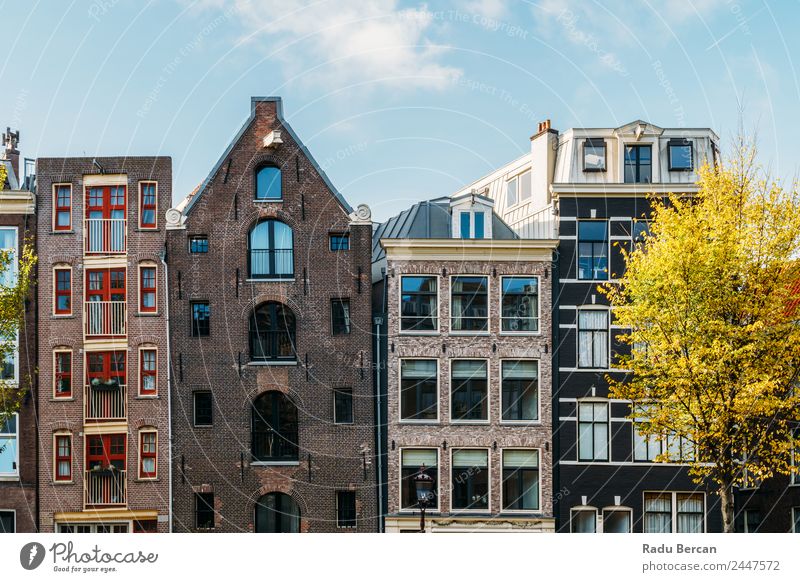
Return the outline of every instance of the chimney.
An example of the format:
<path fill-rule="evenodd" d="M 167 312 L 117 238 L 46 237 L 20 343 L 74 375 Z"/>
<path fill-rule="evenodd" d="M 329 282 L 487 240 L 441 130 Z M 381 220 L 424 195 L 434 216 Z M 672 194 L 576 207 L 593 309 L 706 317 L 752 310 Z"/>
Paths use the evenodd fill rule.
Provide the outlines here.
<path fill-rule="evenodd" d="M 531 175 L 533 209 L 539 209 L 549 205 L 551 201 L 550 186 L 553 181 L 558 141 L 558 131 L 551 128 L 551 121 L 548 119 L 538 123 L 537 133 L 531 137 L 532 166 Z"/>
<path fill-rule="evenodd" d="M 3 148 L 1 155 L 2 155 L 2 159 L 10 160 L 15 176 L 18 180 L 20 179 L 19 168 L 19 159 L 20 153 L 18 149 L 19 131 L 13 132 L 7 127 L 6 133 L 2 134 Z"/>

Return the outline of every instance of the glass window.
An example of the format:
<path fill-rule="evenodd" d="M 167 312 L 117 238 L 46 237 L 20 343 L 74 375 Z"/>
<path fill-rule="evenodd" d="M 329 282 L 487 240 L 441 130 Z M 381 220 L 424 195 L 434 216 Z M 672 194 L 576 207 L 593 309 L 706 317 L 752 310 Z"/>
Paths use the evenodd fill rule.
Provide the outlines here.
<path fill-rule="evenodd" d="M 505 360 L 501 362 L 502 370 L 502 421 L 535 421 L 539 419 L 538 385 L 538 362 L 530 360 Z"/>
<path fill-rule="evenodd" d="M 329 239 L 331 251 L 346 251 L 350 249 L 350 235 L 346 233 L 344 234 L 332 234 Z"/>
<path fill-rule="evenodd" d="M 71 435 L 57 435 L 55 438 L 55 454 L 56 470 L 55 481 L 72 481 L 72 460 Z"/>
<path fill-rule="evenodd" d="M 692 142 L 685 140 L 672 140 L 668 143 L 669 157 L 669 170 L 692 170 L 693 166 L 693 147 Z"/>
<path fill-rule="evenodd" d="M 438 381 L 436 360 L 409 360 L 405 359 L 400 362 L 401 369 L 400 404 L 402 420 L 436 420 L 438 413 Z"/>
<path fill-rule="evenodd" d="M 702 494 L 668 493 L 645 493 L 645 504 L 644 533 L 702 533 L 704 529 L 704 499 Z"/>
<path fill-rule="evenodd" d="M 538 332 L 539 328 L 538 285 L 538 277 L 502 277 L 502 295 L 501 304 L 502 331 L 519 332 Z"/>
<path fill-rule="evenodd" d="M 609 340 L 608 311 L 604 310 L 578 310 L 578 330 L 579 350 L 578 367 L 583 368 L 607 368 L 609 363 L 608 353 L 609 349 Z"/>
<path fill-rule="evenodd" d="M 452 391 L 451 418 L 455 421 L 481 421 L 488 420 L 487 372 L 487 362 L 474 360 L 451 360 L 451 387 Z"/>
<path fill-rule="evenodd" d="M 355 528 L 357 523 L 356 504 L 356 491 L 336 491 L 337 515 L 337 527 L 342 528 Z"/>
<path fill-rule="evenodd" d="M 433 481 L 433 492 L 435 503 L 429 505 L 438 505 L 438 451 L 434 449 L 401 449 L 401 509 L 418 509 L 418 503 L 414 478 L 423 470 Z"/>
<path fill-rule="evenodd" d="M 195 254 L 208 253 L 208 237 L 203 235 L 201 236 L 199 235 L 190 237 L 190 253 Z"/>
<path fill-rule="evenodd" d="M 465 239 L 471 238 L 471 219 L 470 212 L 460 212 L 460 238 Z"/>
<path fill-rule="evenodd" d="M 518 201 L 518 187 L 517 189 L 518 182 L 516 176 L 506 182 L 506 206 L 508 207 L 516 205 Z"/>
<path fill-rule="evenodd" d="M 631 511 L 616 509 L 614 510 L 603 510 L 603 533 L 631 533 Z"/>
<path fill-rule="evenodd" d="M 157 312 L 156 291 L 156 267 L 140 267 L 140 312 Z"/>
<path fill-rule="evenodd" d="M 400 330 L 405 331 L 436 331 L 438 327 L 438 278 L 434 276 L 401 276 L 401 311 Z"/>
<path fill-rule="evenodd" d="M 480 276 L 456 276 L 451 279 L 451 327 L 453 331 L 475 331 L 480 332 L 488 330 L 488 278 Z"/>
<path fill-rule="evenodd" d="M 156 204 L 156 183 L 152 182 L 140 183 L 140 228 L 157 228 L 156 218 L 157 211 Z"/>
<path fill-rule="evenodd" d="M 209 391 L 205 391 L 201 392 L 193 392 L 194 406 L 194 426 L 209 426 L 213 425 L 213 402 L 212 393 Z"/>
<path fill-rule="evenodd" d="M 256 308 L 250 318 L 250 361 L 259 362 L 276 361 L 280 360 L 291 361 L 296 360 L 296 319 L 292 311 L 285 305 L 275 302 L 266 302 Z"/>
<path fill-rule="evenodd" d="M 606 149 L 605 140 L 601 138 L 591 138 L 584 141 L 583 152 L 583 168 L 585 172 L 602 171 L 606 171 Z"/>
<path fill-rule="evenodd" d="M 676 494 L 677 504 L 677 533 L 702 533 L 704 529 L 704 500 L 702 494 Z"/>
<path fill-rule="evenodd" d="M 571 533 L 596 533 L 597 512 L 593 509 L 583 509 L 579 510 L 573 509 L 571 512 Z"/>
<path fill-rule="evenodd" d="M 624 183 L 651 183 L 651 146 L 647 145 L 626 145 L 624 155 Z"/>
<path fill-rule="evenodd" d="M 524 202 L 530 199 L 532 190 L 531 177 L 531 172 L 527 171 L 519 175 L 518 179 L 519 181 L 519 193 L 520 201 Z"/>
<path fill-rule="evenodd" d="M 580 461 L 606 461 L 609 457 L 609 445 L 608 404 L 604 402 L 579 402 L 578 407 L 578 449 Z"/>
<path fill-rule="evenodd" d="M 17 381 L 18 335 L 14 334 L 11 338 L 6 338 L 0 335 L 0 343 L 3 359 L 0 363 L 0 380 L 8 381 L 13 383 Z"/>
<path fill-rule="evenodd" d="M 55 313 L 58 315 L 69 315 L 72 313 L 71 302 L 71 269 L 55 269 L 55 276 L 56 281 L 55 290 L 56 295 L 55 299 Z"/>
<path fill-rule="evenodd" d="M 673 531 L 672 526 L 672 495 L 668 493 L 666 494 L 645 494 L 644 507 L 644 533 L 670 533 Z"/>
<path fill-rule="evenodd" d="M 339 424 L 353 424 L 353 394 L 351 388 L 338 388 L 334 390 L 334 423 Z"/>
<path fill-rule="evenodd" d="M 6 416 L 5 420 L 0 420 L 0 476 L 10 476 L 15 477 L 19 475 L 18 462 L 18 414 L 14 413 Z"/>
<path fill-rule="evenodd" d="M 800 507 L 794 507 L 793 510 L 793 533 L 800 533 Z"/>
<path fill-rule="evenodd" d="M 656 435 L 644 436 L 638 428 L 637 423 L 634 423 L 633 437 L 634 439 L 634 461 L 639 461 L 654 462 L 658 455 L 662 454 L 662 443 Z"/>
<path fill-rule="evenodd" d="M 139 478 L 157 478 L 157 433 L 152 431 L 140 432 L 140 467 Z"/>
<path fill-rule="evenodd" d="M 530 449 L 526 450 L 504 450 L 502 461 L 503 468 L 502 483 L 503 510 L 538 511 L 540 507 L 539 500 L 540 495 L 539 472 L 539 450 Z"/>
<path fill-rule="evenodd" d="M 484 449 L 454 449 L 452 455 L 452 508 L 458 510 L 485 510 L 489 508 L 489 484 L 488 451 Z"/>
<path fill-rule="evenodd" d="M 349 299 L 331 299 L 331 306 L 332 335 L 345 335 L 350 334 L 351 329 L 350 310 L 350 304 Z"/>
<path fill-rule="evenodd" d="M 210 335 L 210 307 L 208 302 L 191 302 L 192 316 L 192 327 L 191 331 L 193 337 L 204 337 Z"/>
<path fill-rule="evenodd" d="M 744 533 L 757 533 L 761 524 L 761 512 L 756 509 L 749 509 L 744 511 Z"/>
<path fill-rule="evenodd" d="M 197 529 L 210 529 L 215 527 L 214 520 L 214 493 L 195 493 L 195 524 Z"/>
<path fill-rule="evenodd" d="M 71 185 L 55 185 L 54 213 L 55 217 L 54 226 L 55 230 L 71 230 Z"/>
<path fill-rule="evenodd" d="M 157 351 L 154 349 L 144 349 L 140 351 L 140 395 L 154 395 L 157 391 Z"/>
<path fill-rule="evenodd" d="M 11 511 L 0 511 L 0 534 L 5 533 L 15 533 L 15 512 Z"/>
<path fill-rule="evenodd" d="M 249 276 L 254 279 L 285 278 L 292 278 L 294 274 L 293 249 L 293 231 L 289 226 L 282 222 L 275 220 L 264 220 L 253 227 L 249 236 Z"/>
<path fill-rule="evenodd" d="M 0 286 L 5 287 L 10 287 L 16 285 L 17 273 L 17 228 L 0 228 L 0 250 L 7 252 L 7 260 L 0 264 Z"/>
<path fill-rule="evenodd" d="M 256 533 L 298 533 L 300 529 L 300 508 L 291 496 L 283 493 L 273 492 L 260 497 L 256 505 L 256 520 L 255 529 Z"/>
<path fill-rule="evenodd" d="M 635 220 L 632 224 L 632 239 L 634 246 L 640 247 L 644 245 L 647 237 L 650 236 L 650 222 L 646 220 Z"/>
<path fill-rule="evenodd" d="M 281 172 L 279 168 L 270 166 L 266 166 L 259 169 L 256 174 L 256 200 L 278 200 L 282 199 L 282 195 Z"/>
<path fill-rule="evenodd" d="M 474 239 L 483 239 L 485 234 L 484 227 L 485 212 L 474 212 Z"/>
<path fill-rule="evenodd" d="M 578 224 L 578 280 L 608 280 L 608 255 L 609 249 L 608 222 L 604 220 L 580 220 Z"/>
<path fill-rule="evenodd" d="M 71 364 L 72 356 L 72 351 L 56 351 L 55 357 L 54 394 L 56 398 L 72 398 L 72 368 Z"/>
<path fill-rule="evenodd" d="M 277 391 L 271 391 L 262 394 L 254 401 L 252 411 L 252 456 L 255 461 L 268 462 L 298 461 L 298 414 L 296 406 L 285 394 Z"/>

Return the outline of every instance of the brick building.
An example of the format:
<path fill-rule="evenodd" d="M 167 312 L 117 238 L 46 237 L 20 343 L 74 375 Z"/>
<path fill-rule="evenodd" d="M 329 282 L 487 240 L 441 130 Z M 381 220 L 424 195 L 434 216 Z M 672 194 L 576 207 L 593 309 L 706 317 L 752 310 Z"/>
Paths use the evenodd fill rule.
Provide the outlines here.
<path fill-rule="evenodd" d="M 169 530 L 169 405 L 167 311 L 163 257 L 165 241 L 164 216 L 171 203 L 171 159 L 167 157 L 112 157 L 102 158 L 42 158 L 38 160 L 39 378 L 39 487 L 41 532 L 165 532 Z"/>
<path fill-rule="evenodd" d="M 13 353 L 0 366 L 0 376 L 3 381 L 14 384 L 24 393 L 19 410 L 11 417 L 0 423 L 0 532 L 37 532 L 36 481 L 37 476 L 36 371 L 36 346 L 35 321 L 36 299 L 35 286 L 32 286 L 25 308 L 18 335 L 10 340 L 14 345 Z M 35 244 L 36 227 L 35 198 L 32 192 L 32 177 L 23 177 L 20 172 L 18 144 L 19 133 L 8 130 L 3 136 L 3 148 L 0 152 L 0 163 L 6 170 L 7 178 L 0 185 L 0 248 L 12 251 L 17 257 L 26 242 Z M 0 277 L 0 285 L 14 276 L 5 271 Z"/>
<path fill-rule="evenodd" d="M 426 531 L 553 531 L 551 384 L 551 268 L 556 239 L 521 240 L 493 211 L 493 201 L 474 193 L 453 198 L 422 202 L 377 227 L 374 236 L 374 273 L 386 273 L 375 286 L 385 291 L 384 318 L 386 325 L 386 492 L 388 507 L 384 528 L 388 532 L 417 531 L 420 527 L 419 507 L 414 481 L 421 472 L 433 479 L 433 498 L 427 503 Z"/>
<path fill-rule="evenodd" d="M 376 531 L 378 522 L 375 492 L 375 442 L 371 369 L 370 272 L 371 224 L 368 207 L 353 212 L 282 116 L 280 98 L 252 98 L 250 116 L 201 186 L 168 214 L 168 244 L 170 328 L 172 342 L 174 455 L 174 531 L 297 532 Z"/>

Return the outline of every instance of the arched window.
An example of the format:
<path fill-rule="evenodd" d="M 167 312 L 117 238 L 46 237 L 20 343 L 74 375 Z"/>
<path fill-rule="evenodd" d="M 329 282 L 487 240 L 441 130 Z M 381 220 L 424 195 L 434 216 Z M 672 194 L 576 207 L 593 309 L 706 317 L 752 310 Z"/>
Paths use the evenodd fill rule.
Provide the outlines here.
<path fill-rule="evenodd" d="M 296 357 L 295 337 L 296 321 L 293 312 L 283 304 L 275 302 L 267 302 L 258 306 L 251 315 L 249 326 L 250 348 L 251 361 L 257 362 L 278 361 L 294 361 Z"/>
<path fill-rule="evenodd" d="M 300 529 L 300 511 L 298 506 L 291 496 L 281 493 L 269 493 L 259 498 L 255 511 L 256 533 L 298 533 Z"/>
<path fill-rule="evenodd" d="M 280 392 L 272 391 L 261 395 L 253 402 L 252 417 L 252 454 L 254 461 L 271 462 L 298 461 L 298 430 L 297 409 L 290 399 Z"/>
<path fill-rule="evenodd" d="M 281 172 L 279 168 L 271 166 L 266 166 L 259 168 L 256 172 L 256 200 L 282 200 Z"/>
<path fill-rule="evenodd" d="M 275 220 L 265 220 L 255 225 L 251 230 L 249 236 L 249 276 L 253 279 L 293 278 L 294 274 L 293 255 L 293 233 L 291 227 L 282 222 Z"/>

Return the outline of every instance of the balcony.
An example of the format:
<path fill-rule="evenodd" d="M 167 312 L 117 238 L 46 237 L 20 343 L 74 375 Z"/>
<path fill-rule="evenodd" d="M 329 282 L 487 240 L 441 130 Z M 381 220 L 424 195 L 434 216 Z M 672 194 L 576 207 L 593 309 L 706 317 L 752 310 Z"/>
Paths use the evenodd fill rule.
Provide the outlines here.
<path fill-rule="evenodd" d="M 115 469 L 104 469 L 100 470 L 89 470 L 85 472 L 84 488 L 85 490 L 85 503 L 86 507 L 103 507 L 122 506 L 126 505 L 126 471 Z"/>
<path fill-rule="evenodd" d="M 86 254 L 123 254 L 126 252 L 127 220 L 123 218 L 113 218 L 111 219 L 85 219 L 84 224 L 84 248 Z"/>
<path fill-rule="evenodd" d="M 121 337 L 126 335 L 127 309 L 127 301 L 92 301 L 85 303 L 84 310 L 85 334 L 87 338 L 96 337 Z"/>
<path fill-rule="evenodd" d="M 116 383 L 98 383 L 84 386 L 85 421 L 102 422 L 121 421 L 126 419 L 126 409 L 127 387 Z"/>

